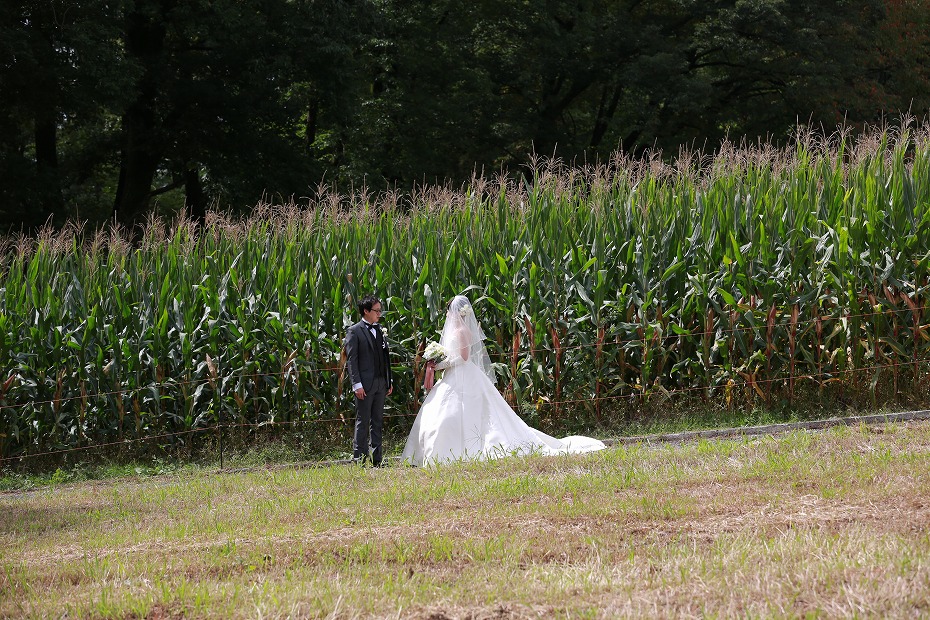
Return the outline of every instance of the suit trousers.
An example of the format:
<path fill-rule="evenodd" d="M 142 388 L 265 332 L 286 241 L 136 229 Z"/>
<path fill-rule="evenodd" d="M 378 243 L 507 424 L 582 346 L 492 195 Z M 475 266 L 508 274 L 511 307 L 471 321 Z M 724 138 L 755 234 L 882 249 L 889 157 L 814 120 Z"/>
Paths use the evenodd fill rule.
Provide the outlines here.
<path fill-rule="evenodd" d="M 376 377 L 371 386 L 371 390 L 366 390 L 366 395 L 364 399 L 355 398 L 356 410 L 355 430 L 353 444 L 353 460 L 363 462 L 369 458 L 369 445 L 372 464 L 377 467 L 381 465 L 383 456 L 382 445 L 382 434 L 384 405 L 387 393 L 387 380 L 382 377 Z"/>

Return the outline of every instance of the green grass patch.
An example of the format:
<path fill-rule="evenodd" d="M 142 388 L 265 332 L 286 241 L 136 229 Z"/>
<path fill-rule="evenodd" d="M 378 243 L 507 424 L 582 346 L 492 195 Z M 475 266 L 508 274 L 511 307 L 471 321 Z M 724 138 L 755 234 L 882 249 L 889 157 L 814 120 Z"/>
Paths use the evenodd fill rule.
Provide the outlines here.
<path fill-rule="evenodd" d="M 157 477 L 118 477 L 108 481 L 73 481 L 0 495 L 4 518 L 0 527 L 0 617 L 126 618 L 165 617 L 478 618 L 664 616 L 917 616 L 930 613 L 930 540 L 926 527 L 930 513 L 930 425 L 924 422 L 792 432 L 763 438 L 693 442 L 683 445 L 623 446 L 588 455 L 518 458 L 417 469 L 399 466 L 375 469 L 344 466 L 223 473 L 183 468 Z"/>

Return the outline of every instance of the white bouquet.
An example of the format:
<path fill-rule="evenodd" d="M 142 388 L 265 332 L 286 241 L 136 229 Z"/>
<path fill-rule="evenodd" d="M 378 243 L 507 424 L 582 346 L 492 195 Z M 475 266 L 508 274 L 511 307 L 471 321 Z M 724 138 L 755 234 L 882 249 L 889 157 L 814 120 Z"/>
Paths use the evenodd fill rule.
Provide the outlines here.
<path fill-rule="evenodd" d="M 447 356 L 447 352 L 443 346 L 436 342 L 430 341 L 427 345 L 424 351 L 424 357 L 433 364 L 427 364 L 424 379 L 424 386 L 427 391 L 431 390 L 434 384 L 435 376 L 435 364 L 444 360 Z"/>
<path fill-rule="evenodd" d="M 428 360 L 438 362 L 442 361 L 447 357 L 447 353 L 443 346 L 436 342 L 430 341 L 427 345 L 424 352 L 424 357 Z"/>

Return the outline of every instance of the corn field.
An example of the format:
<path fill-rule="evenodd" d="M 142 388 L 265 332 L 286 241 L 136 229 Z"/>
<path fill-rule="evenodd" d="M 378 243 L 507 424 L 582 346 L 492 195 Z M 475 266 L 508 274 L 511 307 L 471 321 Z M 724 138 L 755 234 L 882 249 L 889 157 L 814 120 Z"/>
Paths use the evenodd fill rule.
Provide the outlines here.
<path fill-rule="evenodd" d="M 573 415 L 596 425 L 634 414 L 636 406 L 654 397 L 700 399 L 714 406 L 742 407 L 847 392 L 859 400 L 924 399 L 930 358 L 927 305 L 930 262 L 930 127 L 901 127 L 858 136 L 802 134 L 790 147 L 726 145 L 714 155 L 684 152 L 668 164 L 657 154 L 635 159 L 618 155 L 607 164 L 577 168 L 540 160 L 526 180 L 476 178 L 460 190 L 434 186 L 407 196 L 323 192 L 299 205 L 259 205 L 252 216 L 237 221 L 212 212 L 202 230 L 182 218 L 168 225 L 154 219 L 134 245 L 115 229 L 89 233 L 74 227 L 33 238 L 8 238 L 0 254 L 0 459 L 154 437 L 160 446 L 204 441 L 219 424 L 246 441 L 263 427 L 284 429 L 353 415 L 349 389 L 342 371 L 341 342 L 359 296 L 374 291 L 384 302 L 397 384 L 387 412 L 408 425 L 422 400 L 423 347 L 438 336 L 446 302 L 457 293 L 469 294 L 484 324 L 501 391 L 519 411 L 534 407 L 543 421 Z"/>

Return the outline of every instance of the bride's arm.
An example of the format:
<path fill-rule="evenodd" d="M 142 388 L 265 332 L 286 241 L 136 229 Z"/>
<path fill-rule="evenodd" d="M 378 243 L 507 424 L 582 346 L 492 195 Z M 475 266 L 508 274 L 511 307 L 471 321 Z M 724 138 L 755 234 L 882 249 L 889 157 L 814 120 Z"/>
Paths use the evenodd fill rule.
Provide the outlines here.
<path fill-rule="evenodd" d="M 452 355 L 446 359 L 435 364 L 435 370 L 441 370 L 446 369 L 463 361 L 468 361 L 470 354 L 470 347 L 469 336 L 467 333 L 459 332 L 456 339 L 459 342 L 463 343 L 458 350 L 458 355 Z"/>

